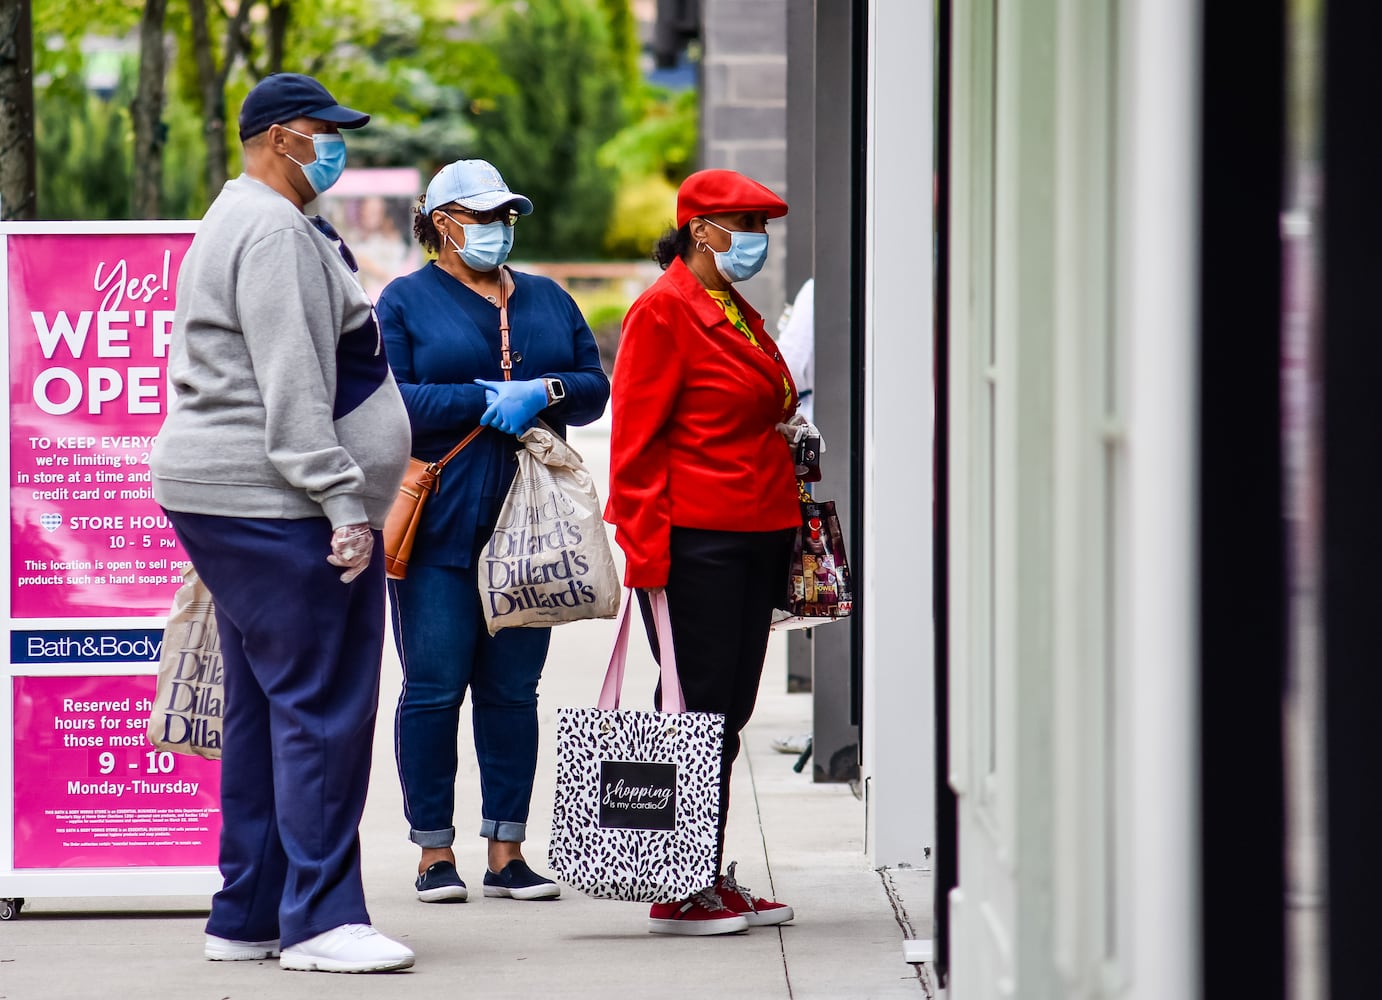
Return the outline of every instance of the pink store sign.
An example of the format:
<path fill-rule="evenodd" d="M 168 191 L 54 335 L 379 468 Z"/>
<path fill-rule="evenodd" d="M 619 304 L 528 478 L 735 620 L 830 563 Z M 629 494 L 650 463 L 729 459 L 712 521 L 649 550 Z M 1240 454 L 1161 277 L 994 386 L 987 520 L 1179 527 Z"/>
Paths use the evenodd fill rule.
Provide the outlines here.
<path fill-rule="evenodd" d="M 13 678 L 14 744 L 14 869 L 194 866 L 215 866 L 220 829 L 219 762 L 153 749 L 144 738 L 156 681 L 150 676 L 61 677 L 22 676 Z"/>
<path fill-rule="evenodd" d="M 192 237 L 190 233 L 45 233 L 7 235 L 10 387 L 11 619 L 165 615 L 186 560 L 165 515 L 153 500 L 147 459 L 167 406 L 166 368 L 178 268 Z"/>

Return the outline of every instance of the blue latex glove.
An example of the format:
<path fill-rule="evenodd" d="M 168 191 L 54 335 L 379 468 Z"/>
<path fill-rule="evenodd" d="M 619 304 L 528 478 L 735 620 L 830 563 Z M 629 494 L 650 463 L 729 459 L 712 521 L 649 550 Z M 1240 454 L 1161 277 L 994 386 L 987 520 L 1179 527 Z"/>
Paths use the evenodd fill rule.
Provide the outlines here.
<path fill-rule="evenodd" d="M 519 435 L 535 425 L 539 413 L 547 407 L 547 391 L 545 382 L 541 379 L 518 381 L 494 381 L 477 379 L 474 383 L 485 388 L 488 405 L 480 419 L 482 425 L 494 427 L 508 434 Z"/>

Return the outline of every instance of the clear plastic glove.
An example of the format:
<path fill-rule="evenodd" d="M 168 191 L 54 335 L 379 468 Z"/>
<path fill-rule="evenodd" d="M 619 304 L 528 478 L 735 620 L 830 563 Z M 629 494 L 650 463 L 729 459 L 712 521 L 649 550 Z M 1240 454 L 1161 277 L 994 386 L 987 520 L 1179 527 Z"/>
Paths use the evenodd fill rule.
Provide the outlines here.
<path fill-rule="evenodd" d="M 775 425 L 775 429 L 784 436 L 788 443 L 795 446 L 799 444 L 808 437 L 815 437 L 819 442 L 818 451 L 822 454 L 827 450 L 825 443 L 817 427 L 798 412 L 786 422 Z"/>
<path fill-rule="evenodd" d="M 543 379 L 504 382 L 476 379 L 475 383 L 485 388 L 488 405 L 480 419 L 482 425 L 494 427 L 508 434 L 519 435 L 535 425 L 539 413 L 547 407 L 547 388 Z"/>
<path fill-rule="evenodd" d="M 339 577 L 343 583 L 350 583 L 363 572 L 370 562 L 374 545 L 374 535 L 368 523 L 358 523 L 336 528 L 333 532 L 331 543 L 331 553 L 327 558 L 328 563 L 346 570 Z"/>

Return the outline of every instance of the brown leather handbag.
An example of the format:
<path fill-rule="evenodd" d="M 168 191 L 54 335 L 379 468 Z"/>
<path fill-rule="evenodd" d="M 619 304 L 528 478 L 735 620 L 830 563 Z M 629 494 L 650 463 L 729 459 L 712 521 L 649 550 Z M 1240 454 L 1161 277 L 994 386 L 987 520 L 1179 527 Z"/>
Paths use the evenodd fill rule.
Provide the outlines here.
<path fill-rule="evenodd" d="M 386 571 L 388 578 L 401 579 L 405 578 L 425 502 L 436 490 L 440 473 L 448 462 L 480 434 L 482 427 L 477 426 L 442 458 L 428 463 L 411 456 L 396 500 L 389 513 L 383 533 Z"/>
<path fill-rule="evenodd" d="M 484 428 L 478 425 L 442 458 L 429 463 L 411 456 L 396 500 L 389 513 L 383 533 L 386 575 L 394 580 L 405 578 L 425 502 L 436 490 L 439 476 L 445 465 L 478 436 Z M 511 366 L 507 299 L 512 280 L 506 266 L 500 273 L 500 301 L 501 367 L 504 379 L 509 381 Z"/>

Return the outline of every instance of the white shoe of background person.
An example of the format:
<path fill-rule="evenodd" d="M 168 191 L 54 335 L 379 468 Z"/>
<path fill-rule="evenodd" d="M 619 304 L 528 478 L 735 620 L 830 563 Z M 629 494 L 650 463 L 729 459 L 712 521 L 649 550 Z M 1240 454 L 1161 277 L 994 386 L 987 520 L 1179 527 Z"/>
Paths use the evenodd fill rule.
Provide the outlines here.
<path fill-rule="evenodd" d="M 414 964 L 414 954 L 409 948 L 377 932 L 372 926 L 364 924 L 344 924 L 283 950 L 280 955 L 280 967 L 285 970 L 354 973 L 392 971 L 406 969 Z"/>
<path fill-rule="evenodd" d="M 812 733 L 806 733 L 787 737 L 782 737 L 772 740 L 771 745 L 774 750 L 780 753 L 800 755 L 805 752 L 811 742 Z"/>

